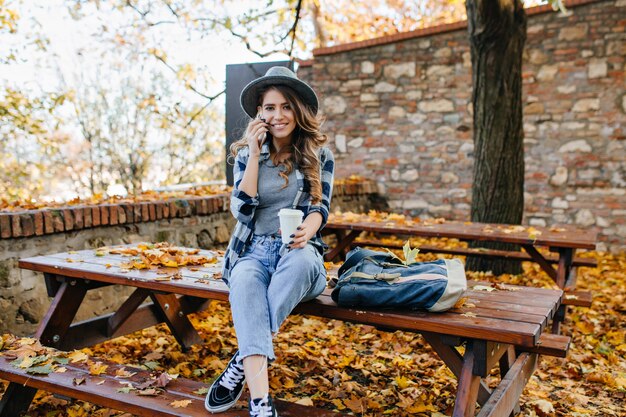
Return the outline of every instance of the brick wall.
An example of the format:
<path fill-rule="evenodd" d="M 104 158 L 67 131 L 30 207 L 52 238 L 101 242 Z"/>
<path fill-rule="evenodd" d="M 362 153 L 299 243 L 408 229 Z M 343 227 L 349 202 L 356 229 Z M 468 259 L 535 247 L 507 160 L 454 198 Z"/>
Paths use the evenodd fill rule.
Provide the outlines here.
<path fill-rule="evenodd" d="M 459 23 L 366 41 L 315 50 L 313 60 L 301 63 L 299 77 L 310 82 L 319 94 L 327 120 L 325 127 L 335 147 L 338 176 L 359 174 L 375 180 L 393 210 L 424 217 L 469 218 L 473 159 L 471 89 L 471 64 L 466 23 Z M 528 10 L 528 38 L 524 55 L 524 114 L 526 178 L 525 185 L 525 224 L 536 225 L 571 223 L 598 230 L 601 250 L 626 250 L 626 102 L 625 84 L 626 26 L 626 0 L 595 1 L 577 0 L 568 2 L 572 15 L 567 17 L 553 11 L 547 6 Z"/>

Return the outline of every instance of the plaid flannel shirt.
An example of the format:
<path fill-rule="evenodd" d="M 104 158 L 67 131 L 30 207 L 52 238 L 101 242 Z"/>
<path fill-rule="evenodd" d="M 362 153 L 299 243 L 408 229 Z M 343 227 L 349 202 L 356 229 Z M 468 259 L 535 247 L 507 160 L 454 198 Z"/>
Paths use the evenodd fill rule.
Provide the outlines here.
<path fill-rule="evenodd" d="M 237 221 L 224 257 L 224 263 L 222 273 L 222 278 L 227 284 L 233 266 L 243 252 L 254 232 L 255 210 L 259 203 L 258 196 L 252 197 L 239 189 L 249 157 L 249 148 L 243 148 L 236 156 L 233 169 L 234 185 L 230 201 L 230 210 Z M 317 233 L 310 241 L 322 254 L 326 247 L 321 236 L 321 230 L 327 222 L 330 209 L 334 174 L 334 157 L 331 150 L 325 147 L 320 149 L 319 153 L 322 189 L 322 202 L 313 206 L 309 192 L 310 188 L 301 171 L 296 168 L 296 175 L 298 190 L 296 197 L 290 207 L 301 210 L 306 218 L 310 213 L 319 212 L 322 217 L 322 223 Z M 259 162 L 263 162 L 270 157 L 269 145 L 266 141 L 262 146 Z"/>

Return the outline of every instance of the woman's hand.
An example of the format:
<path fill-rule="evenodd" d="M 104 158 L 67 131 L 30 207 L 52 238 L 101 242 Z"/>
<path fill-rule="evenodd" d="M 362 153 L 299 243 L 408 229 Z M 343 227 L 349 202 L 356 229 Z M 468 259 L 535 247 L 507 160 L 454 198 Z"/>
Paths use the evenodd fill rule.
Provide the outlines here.
<path fill-rule="evenodd" d="M 293 249 L 298 248 L 304 248 L 309 240 L 315 235 L 315 231 L 310 230 L 313 229 L 304 223 L 302 223 L 298 228 L 295 233 L 290 236 L 291 240 L 289 244 L 288 243 L 289 248 Z"/>
<path fill-rule="evenodd" d="M 269 130 L 268 127 L 268 123 L 262 119 L 258 118 L 254 118 L 249 124 L 246 130 L 245 137 L 249 148 L 250 156 L 259 156 L 261 147 L 267 136 L 266 134 Z"/>
<path fill-rule="evenodd" d="M 314 237 L 321 225 L 322 221 L 322 216 L 317 212 L 313 212 L 307 216 L 303 223 L 299 226 L 294 234 L 290 236 L 291 240 L 287 247 L 292 249 L 297 248 L 304 248 L 309 240 Z"/>

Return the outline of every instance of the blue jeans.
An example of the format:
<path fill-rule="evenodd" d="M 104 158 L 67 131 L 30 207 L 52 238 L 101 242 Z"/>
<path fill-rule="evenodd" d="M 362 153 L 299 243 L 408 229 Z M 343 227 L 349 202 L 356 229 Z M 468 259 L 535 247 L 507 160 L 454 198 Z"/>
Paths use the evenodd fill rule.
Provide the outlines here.
<path fill-rule="evenodd" d="M 283 245 L 279 236 L 262 236 L 254 235 L 250 243 L 233 267 L 229 281 L 229 300 L 241 358 L 253 355 L 264 355 L 270 360 L 275 360 L 271 335 L 277 333 L 281 324 L 299 302 L 313 299 L 324 291 L 326 284 L 326 274 L 321 253 L 309 243 L 304 248 L 288 249 Z"/>

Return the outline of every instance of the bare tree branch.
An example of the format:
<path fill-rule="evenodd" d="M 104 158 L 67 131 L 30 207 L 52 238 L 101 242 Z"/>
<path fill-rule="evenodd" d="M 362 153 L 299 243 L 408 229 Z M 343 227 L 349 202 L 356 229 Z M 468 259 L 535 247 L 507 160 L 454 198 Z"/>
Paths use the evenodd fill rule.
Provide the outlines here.
<path fill-rule="evenodd" d="M 300 14 L 301 8 L 303 0 L 298 0 L 298 3 L 296 9 L 296 14 L 295 18 L 294 23 L 289 33 L 292 33 L 292 39 L 290 47 L 288 57 L 292 58 L 293 51 L 296 38 L 297 28 L 298 22 L 299 24 Z"/>
<path fill-rule="evenodd" d="M 263 53 L 256 50 L 252 47 L 249 40 L 247 36 L 239 34 L 235 32 L 231 29 L 226 29 L 234 36 L 242 40 L 247 49 L 251 52 L 262 58 L 269 56 L 275 53 L 279 53 L 288 54 L 288 51 L 285 49 L 276 49 Z"/>
<path fill-rule="evenodd" d="M 195 119 L 211 104 L 211 101 L 207 101 L 207 103 L 195 113 L 194 113 L 185 125 L 184 128 L 187 128 L 194 120 Z M 221 94 L 225 93 L 225 90 L 224 89 L 223 91 L 218 94 Z"/>
<path fill-rule="evenodd" d="M 164 0 L 162 2 L 177 19 L 180 19 L 180 17 L 178 13 L 174 10 L 169 2 L 170 1 Z"/>
<path fill-rule="evenodd" d="M 139 9 L 138 7 L 133 4 L 131 0 L 127 0 L 126 3 L 130 8 L 134 10 L 144 19 L 146 18 L 147 14 L 151 13 L 150 12 L 149 10 L 144 12 L 140 10 Z"/>
<path fill-rule="evenodd" d="M 213 96 L 210 96 L 197 90 L 194 86 L 188 83 L 187 84 L 188 88 L 197 94 L 211 101 L 215 100 L 218 97 L 226 91 L 224 90 L 223 90 Z M 169 64 L 163 57 L 159 56 L 153 54 L 153 55 L 156 59 L 160 61 L 175 74 L 177 73 L 176 69 Z"/>

